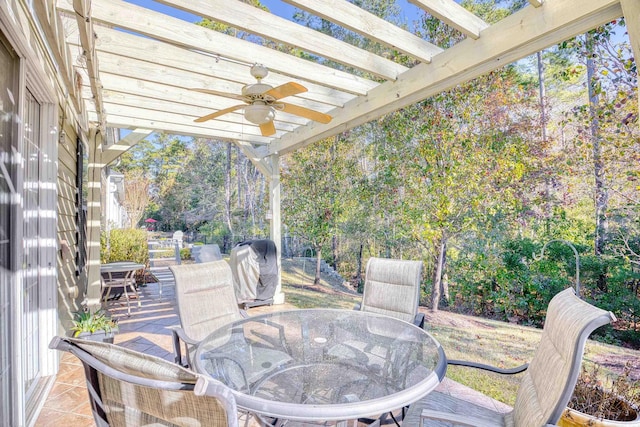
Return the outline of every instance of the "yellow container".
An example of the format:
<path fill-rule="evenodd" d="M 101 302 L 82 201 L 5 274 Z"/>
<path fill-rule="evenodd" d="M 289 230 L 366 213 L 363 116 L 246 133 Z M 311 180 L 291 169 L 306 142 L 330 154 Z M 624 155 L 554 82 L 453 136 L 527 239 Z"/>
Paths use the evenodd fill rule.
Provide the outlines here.
<path fill-rule="evenodd" d="M 602 420 L 582 413 L 569 408 L 566 408 L 557 425 L 561 427 L 581 427 L 585 426 L 594 427 L 640 427 L 640 416 L 636 412 L 636 419 L 631 421 L 622 421 Z"/>

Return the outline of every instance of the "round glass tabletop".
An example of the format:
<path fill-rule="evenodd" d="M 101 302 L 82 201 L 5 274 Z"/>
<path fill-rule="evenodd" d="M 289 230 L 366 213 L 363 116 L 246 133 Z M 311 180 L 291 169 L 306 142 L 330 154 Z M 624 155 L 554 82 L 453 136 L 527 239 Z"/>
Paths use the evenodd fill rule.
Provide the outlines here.
<path fill-rule="evenodd" d="M 360 311 L 325 309 L 305 309 L 278 312 L 242 319 L 215 331 L 199 344 L 195 359 L 196 369 L 229 386 L 234 392 L 238 406 L 262 415 L 293 420 L 344 420 L 379 414 L 400 408 L 420 399 L 436 387 L 444 376 L 446 369 L 446 358 L 440 345 L 429 333 L 409 323 L 391 317 Z"/>

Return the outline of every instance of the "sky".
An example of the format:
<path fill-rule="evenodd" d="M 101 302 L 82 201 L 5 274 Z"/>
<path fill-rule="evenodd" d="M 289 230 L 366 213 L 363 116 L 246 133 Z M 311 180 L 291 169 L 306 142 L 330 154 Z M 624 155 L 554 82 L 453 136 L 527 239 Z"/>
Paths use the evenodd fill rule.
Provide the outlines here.
<path fill-rule="evenodd" d="M 125 0 L 131 3 L 146 7 L 150 9 L 159 11 L 190 22 L 200 21 L 200 17 L 175 9 L 152 0 Z M 261 3 L 267 7 L 273 13 L 287 19 L 291 19 L 296 8 L 280 0 L 261 0 Z M 418 9 L 406 0 L 396 0 L 402 10 L 403 15 L 408 23 L 418 18 Z"/>

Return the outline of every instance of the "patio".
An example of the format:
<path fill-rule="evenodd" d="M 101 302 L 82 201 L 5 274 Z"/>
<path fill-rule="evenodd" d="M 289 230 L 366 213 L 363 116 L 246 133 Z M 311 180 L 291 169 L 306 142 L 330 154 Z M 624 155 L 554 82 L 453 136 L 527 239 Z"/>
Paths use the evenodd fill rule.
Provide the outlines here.
<path fill-rule="evenodd" d="M 171 336 L 168 326 L 179 324 L 174 295 L 174 287 L 164 285 L 162 300 L 158 300 L 158 283 L 151 283 L 139 289 L 142 307 L 133 309 L 130 317 L 126 317 L 126 303 L 112 304 L 110 308 L 114 317 L 119 318 L 119 332 L 116 336 L 115 343 L 122 346 L 169 360 L 173 360 Z M 89 405 L 82 366 L 76 358 L 66 352 L 62 358 L 59 374 L 35 425 L 37 427 L 71 426 L 78 427 L 93 426 L 94 422 Z M 507 411 L 508 407 L 460 384 L 447 379 L 439 386 L 438 390 L 447 392 L 477 404 Z M 249 310 L 250 315 L 297 308 L 290 304 L 286 303 L 279 305 L 254 307 Z"/>
<path fill-rule="evenodd" d="M 104 173 L 123 153 L 154 133 L 204 138 L 231 143 L 266 179 L 265 197 L 268 201 L 269 237 L 279 245 L 282 240 L 281 171 L 284 156 L 392 113 L 626 15 L 634 56 L 640 57 L 640 8 L 638 0 L 528 0 L 497 22 L 483 19 L 454 0 L 411 0 L 414 18 L 427 14 L 455 33 L 457 42 L 438 45 L 404 28 L 403 22 L 387 21 L 347 0 L 334 2 L 279 0 L 355 35 L 362 43 L 357 46 L 241 1 L 213 0 L 203 1 L 161 0 L 164 11 L 119 0 L 11 0 L 0 4 L 0 45 L 5 78 L 2 94 L 3 136 L 0 153 L 3 169 L 1 216 L 1 254 L 0 332 L 3 337 L 0 377 L 0 425 L 34 425 L 92 425 L 80 370 L 72 359 L 64 358 L 60 372 L 57 355 L 45 348 L 52 337 L 69 329 L 72 313 L 84 305 L 97 308 L 101 294 L 99 241 L 106 207 L 102 197 L 106 190 Z M 171 359 L 168 325 L 178 323 L 169 285 L 161 302 L 156 299 L 160 289 L 151 284 L 141 292 L 142 306 L 122 321 L 116 343 Z M 205 18 L 245 34 L 245 38 L 195 24 Z M 281 307 L 252 309 L 251 313 L 287 308 Z M 51 378 L 59 378 L 47 400 Z M 117 316 L 125 316 L 126 305 L 116 309 Z M 189 15 L 188 20 L 175 17 L 178 11 Z M 266 111 L 266 116 L 253 117 L 256 110 Z M 243 88 L 254 88 L 256 93 L 243 93 Z M 277 302 L 284 301 L 284 294 L 277 292 Z M 255 64 L 263 64 L 262 71 L 253 70 Z"/>

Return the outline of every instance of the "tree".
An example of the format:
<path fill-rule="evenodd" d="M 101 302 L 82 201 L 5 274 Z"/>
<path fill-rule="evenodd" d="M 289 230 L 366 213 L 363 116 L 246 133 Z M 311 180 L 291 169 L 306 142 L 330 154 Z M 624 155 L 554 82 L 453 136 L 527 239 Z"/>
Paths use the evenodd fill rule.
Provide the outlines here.
<path fill-rule="evenodd" d="M 149 187 L 150 199 L 155 202 L 147 206 L 154 211 L 147 210 L 147 216 L 156 216 L 161 218 L 158 225 L 162 230 L 177 230 L 182 228 L 184 222 L 181 213 L 183 211 L 184 205 L 173 198 L 172 187 L 175 183 L 176 177 L 183 167 L 184 163 L 188 158 L 188 148 L 189 142 L 183 138 L 169 136 L 165 134 L 154 134 L 154 138 L 150 140 L 144 140 L 123 154 L 117 169 L 124 173 L 140 173 L 150 181 Z"/>
<path fill-rule="evenodd" d="M 624 20 L 612 22 L 591 31 L 583 37 L 579 37 L 562 44 L 562 48 L 584 63 L 586 92 L 582 92 L 584 101 L 573 108 L 567 115 L 567 126 L 574 130 L 575 156 L 591 173 L 589 192 L 593 201 L 592 214 L 594 219 L 593 238 L 593 249 L 596 257 L 601 258 L 610 254 L 608 247 L 615 247 L 616 242 L 611 242 L 610 219 L 618 217 L 615 213 L 634 198 L 635 182 L 639 176 L 637 167 L 638 149 L 638 135 L 636 123 L 638 118 L 637 103 L 633 102 L 637 97 L 637 69 L 628 39 L 621 34 L 624 30 Z M 599 292 L 608 292 L 607 273 L 605 268 L 598 278 L 597 285 Z"/>
<path fill-rule="evenodd" d="M 433 278 L 431 308 L 436 312 L 448 292 L 445 279 L 448 247 L 452 239 L 482 231 L 483 225 L 488 224 L 491 217 L 499 213 L 516 218 L 528 195 L 522 186 L 531 162 L 527 141 L 534 137 L 536 129 L 531 106 L 525 100 L 534 99 L 527 90 L 519 86 L 516 71 L 510 66 L 389 116 L 387 144 L 392 145 L 397 157 L 390 171 L 398 175 L 395 181 L 404 183 L 398 190 L 403 204 L 401 221 L 411 227 L 411 237 L 431 253 Z"/>
<path fill-rule="evenodd" d="M 124 182 L 125 186 L 125 199 L 123 205 L 126 210 L 131 223 L 131 228 L 136 228 L 140 222 L 150 201 L 150 195 L 149 191 L 150 185 L 150 180 L 146 178 L 141 170 L 135 169 L 125 173 L 125 178 Z"/>
<path fill-rule="evenodd" d="M 344 155 L 348 145 L 342 135 L 320 141 L 293 153 L 287 160 L 282 172 L 283 196 L 282 200 L 283 210 L 283 220 L 290 232 L 306 240 L 316 253 L 316 270 L 314 283 L 318 284 L 320 280 L 320 269 L 323 248 L 327 246 L 336 232 L 344 206 L 343 190 L 350 188 L 348 172 L 352 165 L 348 157 Z"/>

